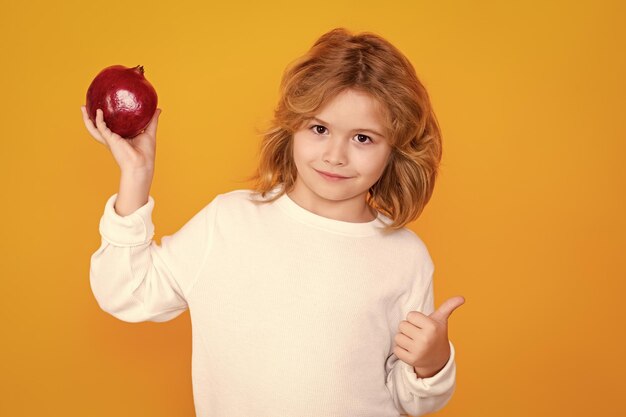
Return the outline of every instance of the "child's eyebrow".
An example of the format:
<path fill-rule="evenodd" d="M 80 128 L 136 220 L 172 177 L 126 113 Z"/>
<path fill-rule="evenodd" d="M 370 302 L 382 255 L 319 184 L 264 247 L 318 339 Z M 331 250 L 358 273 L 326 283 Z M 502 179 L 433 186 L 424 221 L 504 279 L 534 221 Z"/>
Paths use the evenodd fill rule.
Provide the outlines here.
<path fill-rule="evenodd" d="M 385 137 L 382 134 L 370 128 L 360 128 L 356 129 L 353 129 L 352 132 L 357 132 L 366 131 L 374 134 L 380 137 Z M 322 120 L 317 117 L 313 117 L 310 119 L 318 122 L 326 126 L 330 126 L 330 124 Z"/>

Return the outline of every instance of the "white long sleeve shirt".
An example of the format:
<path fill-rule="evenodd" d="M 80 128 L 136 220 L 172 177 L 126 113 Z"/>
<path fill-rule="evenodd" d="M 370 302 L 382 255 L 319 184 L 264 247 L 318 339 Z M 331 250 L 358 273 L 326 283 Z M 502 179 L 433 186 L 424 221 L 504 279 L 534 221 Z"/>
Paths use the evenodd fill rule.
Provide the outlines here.
<path fill-rule="evenodd" d="M 101 309 L 125 322 L 169 321 L 189 308 L 192 326 L 192 378 L 195 409 L 198 417 L 254 416 L 259 417 L 396 417 L 402 414 L 417 416 L 442 408 L 452 396 L 455 386 L 454 347 L 450 341 L 451 356 L 444 368 L 433 377 L 419 378 L 411 367 L 392 353 L 397 327 L 411 309 L 427 314 L 434 312 L 432 275 L 435 268 L 423 241 L 407 228 L 383 235 L 382 224 L 391 220 L 382 214 L 370 223 L 354 223 L 325 218 L 302 208 L 285 194 L 273 203 L 254 203 L 250 190 L 237 190 L 219 195 L 172 235 L 162 237 L 160 246 L 154 242 L 153 199 L 128 216 L 119 216 L 114 209 L 117 193 L 108 198 L 100 222 L 101 245 L 91 257 L 90 284 Z"/>

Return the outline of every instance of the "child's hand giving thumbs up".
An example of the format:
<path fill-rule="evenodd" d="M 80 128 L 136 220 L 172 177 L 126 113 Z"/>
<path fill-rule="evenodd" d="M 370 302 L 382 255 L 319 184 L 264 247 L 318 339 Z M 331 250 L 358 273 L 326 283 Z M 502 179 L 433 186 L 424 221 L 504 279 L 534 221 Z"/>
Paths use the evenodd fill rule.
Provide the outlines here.
<path fill-rule="evenodd" d="M 429 317 L 417 311 L 412 311 L 407 314 L 407 319 L 400 322 L 395 339 L 396 345 L 392 351 L 398 358 L 413 367 L 418 377 L 423 378 L 434 376 L 445 366 L 450 356 L 450 348 L 448 340 L 448 320 L 452 312 L 464 303 L 465 299 L 461 295 L 447 300 L 434 312 Z"/>

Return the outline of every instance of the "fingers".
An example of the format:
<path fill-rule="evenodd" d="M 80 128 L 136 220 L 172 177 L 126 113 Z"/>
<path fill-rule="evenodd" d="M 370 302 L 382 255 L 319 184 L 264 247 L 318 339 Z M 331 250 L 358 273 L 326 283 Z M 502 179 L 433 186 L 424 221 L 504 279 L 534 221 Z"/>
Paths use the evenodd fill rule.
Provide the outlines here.
<path fill-rule="evenodd" d="M 113 133 L 106 125 L 103 118 L 103 113 L 101 109 L 97 109 L 96 112 L 96 122 L 95 120 L 96 127 L 99 132 L 104 139 L 109 143 L 109 139 Z"/>
<path fill-rule="evenodd" d="M 419 328 L 410 322 L 405 320 L 404 320 L 399 323 L 398 330 L 398 332 L 407 336 L 411 339 L 416 339 L 420 333 L 420 328 Z"/>
<path fill-rule="evenodd" d="M 160 115 L 161 111 L 161 109 L 156 109 L 155 113 L 145 131 L 149 136 L 155 137 L 158 124 L 158 119 Z"/>
<path fill-rule="evenodd" d="M 87 113 L 86 108 L 85 106 L 81 106 L 81 111 L 83 116 L 83 120 L 86 127 L 88 131 L 96 140 L 105 145 L 107 145 L 104 139 L 98 130 L 89 117 Z"/>
<path fill-rule="evenodd" d="M 402 333 L 397 333 L 394 338 L 394 343 L 395 341 L 396 346 L 400 347 L 408 351 L 412 345 L 414 339 Z"/>
<path fill-rule="evenodd" d="M 120 141 L 121 136 L 113 132 L 107 127 L 103 117 L 103 112 L 101 109 L 97 109 L 96 114 L 96 126 L 99 132 L 109 146 L 114 142 Z"/>
<path fill-rule="evenodd" d="M 430 325 L 430 318 L 424 314 L 418 311 L 411 311 L 407 314 L 406 321 L 408 322 L 418 327 L 418 328 L 422 328 L 426 327 Z"/>

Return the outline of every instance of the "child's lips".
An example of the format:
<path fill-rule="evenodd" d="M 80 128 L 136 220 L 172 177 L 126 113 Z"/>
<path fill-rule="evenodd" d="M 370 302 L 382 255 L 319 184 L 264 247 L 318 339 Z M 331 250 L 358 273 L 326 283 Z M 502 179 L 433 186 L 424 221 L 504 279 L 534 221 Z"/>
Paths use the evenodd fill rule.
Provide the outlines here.
<path fill-rule="evenodd" d="M 327 179 L 332 180 L 337 180 L 348 179 L 349 177 L 342 176 L 340 175 L 327 172 L 323 171 L 316 170 L 321 176 Z"/>

